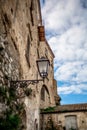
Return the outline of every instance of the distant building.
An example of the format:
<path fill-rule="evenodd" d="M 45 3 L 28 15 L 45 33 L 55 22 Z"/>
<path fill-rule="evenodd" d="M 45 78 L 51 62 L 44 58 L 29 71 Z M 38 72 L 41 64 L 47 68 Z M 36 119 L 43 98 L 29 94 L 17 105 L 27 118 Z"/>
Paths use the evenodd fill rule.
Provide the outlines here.
<path fill-rule="evenodd" d="M 55 126 L 58 130 L 87 130 L 87 103 L 83 103 L 85 104 L 72 104 L 68 105 L 70 104 L 64 105 L 59 105 L 52 108 L 48 110 L 47 109 L 43 109 L 45 110 L 41 112 L 42 116 L 45 117 L 46 122 L 48 120 L 49 122 L 49 117 L 51 118 Z M 45 126 L 45 123 L 44 124 Z"/>
<path fill-rule="evenodd" d="M 74 104 L 68 105 L 70 104 L 65 105 L 61 105 L 57 107 L 56 106 L 56 110 L 58 117 L 57 115 L 58 119 L 58 123 L 60 124 L 61 122 L 62 127 L 65 128 L 67 129 L 65 130 L 70 130 L 71 127 L 71 130 L 87 130 L 87 103 L 84 104 Z"/>

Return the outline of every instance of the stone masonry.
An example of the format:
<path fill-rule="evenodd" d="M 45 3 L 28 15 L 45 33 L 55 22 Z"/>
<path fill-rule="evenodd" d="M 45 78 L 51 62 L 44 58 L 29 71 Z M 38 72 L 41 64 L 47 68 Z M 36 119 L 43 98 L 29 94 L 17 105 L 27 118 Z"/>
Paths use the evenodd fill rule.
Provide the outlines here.
<path fill-rule="evenodd" d="M 39 0 L 11 0 L 3 1 L 5 0 L 0 0 L 0 86 L 6 86 L 11 87 L 10 81 L 13 80 L 13 81 L 20 80 L 24 80 L 41 79 L 41 78 L 38 73 L 36 62 L 37 59 L 42 57 L 43 56 L 49 59 L 50 63 L 50 66 L 48 75 L 47 80 L 46 78 L 44 82 L 40 82 L 37 84 L 28 86 L 32 91 L 31 95 L 27 96 L 21 96 L 22 94 L 23 89 L 19 87 L 19 93 L 18 93 L 21 98 L 19 99 L 25 104 L 25 108 L 26 114 L 25 112 L 26 117 L 24 118 L 25 120 L 26 126 L 26 130 L 31 130 L 40 129 L 40 108 L 45 107 L 54 106 L 55 104 L 55 95 L 54 90 L 55 92 L 54 85 L 54 76 L 53 67 L 54 69 L 53 63 L 54 55 L 47 42 L 45 36 L 45 31 L 44 29 L 44 34 L 42 40 L 39 39 L 42 35 L 39 38 L 38 27 L 43 27 L 41 17 L 40 4 Z M 50 98 L 49 99 L 49 102 L 44 102 L 42 105 L 41 96 L 41 90 L 44 85 L 47 93 L 46 99 Z M 3 102 L 0 106 L 1 109 L 3 107 L 1 106 L 5 104 Z"/>

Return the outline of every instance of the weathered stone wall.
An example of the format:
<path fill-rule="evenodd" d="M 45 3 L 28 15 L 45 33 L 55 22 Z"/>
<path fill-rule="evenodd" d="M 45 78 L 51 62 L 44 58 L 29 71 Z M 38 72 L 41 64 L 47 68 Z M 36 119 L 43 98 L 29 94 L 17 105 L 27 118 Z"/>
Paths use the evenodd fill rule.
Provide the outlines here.
<path fill-rule="evenodd" d="M 37 0 L 9 0 L 5 1 L 1 0 L 0 3 L 0 84 L 7 85 L 9 88 L 10 84 L 10 80 L 26 80 L 39 79 L 41 78 L 38 73 L 36 62 L 37 59 L 42 57 L 43 56 L 47 57 L 50 61 L 50 65 L 48 77 L 44 82 L 39 82 L 38 84 L 34 85 L 30 85 L 27 87 L 32 89 L 31 95 L 22 97 L 22 94 L 23 88 L 19 88 L 18 93 L 19 96 L 21 96 L 21 100 L 25 103 L 26 117 L 26 122 L 27 130 L 33 130 L 37 129 L 34 127 L 38 127 L 39 130 L 39 123 L 40 119 L 39 115 L 39 111 L 41 99 L 41 89 L 43 85 L 44 84 L 47 88 L 49 92 L 50 99 L 50 103 L 44 103 L 46 107 L 55 105 L 53 83 L 54 76 L 53 69 L 53 59 L 54 57 L 51 51 L 49 46 L 47 44 L 46 40 L 42 42 L 43 41 L 39 42 L 38 29 L 39 24 L 41 27 L 41 14 L 39 4 Z"/>
<path fill-rule="evenodd" d="M 18 52 L 15 47 L 15 44 L 12 37 L 11 36 L 8 31 L 10 31 L 10 27 L 8 27 L 6 19 L 7 18 L 6 14 L 5 14 L 0 10 L 1 11 L 0 14 L 0 83 L 3 84 L 7 84 L 8 79 L 11 80 L 11 79 L 15 79 L 15 80 L 19 78 L 19 70 L 20 66 L 19 61 L 19 56 Z"/>
<path fill-rule="evenodd" d="M 49 92 L 50 98 L 50 102 L 51 104 L 49 105 L 54 106 L 55 105 L 54 98 L 54 85 L 53 87 L 54 83 L 53 85 L 54 74 L 53 69 L 54 67 L 53 62 L 53 58 L 54 58 L 52 54 L 49 50 L 49 48 L 47 44 L 49 43 L 41 42 L 40 43 L 39 48 L 39 52 L 41 56 L 43 56 L 47 57 L 50 61 L 50 65 L 49 70 L 48 77 L 45 81 L 44 84 L 45 82 L 45 86 L 46 84 Z"/>
<path fill-rule="evenodd" d="M 86 130 L 87 128 L 87 112 L 70 112 L 66 113 L 61 113 L 55 114 L 55 120 L 54 121 L 58 120 L 56 121 L 58 121 L 58 125 L 61 120 L 61 124 L 63 128 L 65 125 L 65 116 L 66 116 L 70 115 L 68 116 L 75 115 L 77 118 L 77 124 L 78 130 Z"/>
<path fill-rule="evenodd" d="M 87 130 L 87 112 L 69 112 L 65 113 L 61 113 L 49 114 L 42 114 L 41 117 L 43 126 L 42 129 L 45 130 L 47 126 L 51 128 L 49 129 L 52 129 L 52 123 L 56 129 L 59 130 L 64 130 L 64 129 L 66 126 L 65 121 L 66 123 L 65 119 L 66 121 L 65 117 L 68 116 L 76 116 L 77 122 L 77 129 L 80 130 Z M 48 121 L 52 120 L 51 123 Z"/>

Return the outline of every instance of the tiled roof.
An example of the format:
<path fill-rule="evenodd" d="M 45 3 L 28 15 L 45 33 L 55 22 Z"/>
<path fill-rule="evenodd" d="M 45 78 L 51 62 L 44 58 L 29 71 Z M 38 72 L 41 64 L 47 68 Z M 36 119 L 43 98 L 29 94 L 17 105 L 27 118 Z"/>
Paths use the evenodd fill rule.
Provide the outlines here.
<path fill-rule="evenodd" d="M 85 104 L 72 104 L 62 105 L 55 107 L 55 111 L 58 112 L 70 112 L 74 111 L 72 112 L 77 111 L 87 111 L 87 103 L 83 103 Z"/>
<path fill-rule="evenodd" d="M 42 111 L 40 112 L 43 114 L 47 114 L 51 113 L 49 114 L 54 113 L 61 113 L 72 112 L 76 112 L 87 111 L 87 103 L 83 103 L 85 104 L 73 104 L 59 105 L 54 107 L 50 107 L 46 109 L 45 109 Z M 50 108 L 50 109 L 49 110 L 49 108 Z"/>

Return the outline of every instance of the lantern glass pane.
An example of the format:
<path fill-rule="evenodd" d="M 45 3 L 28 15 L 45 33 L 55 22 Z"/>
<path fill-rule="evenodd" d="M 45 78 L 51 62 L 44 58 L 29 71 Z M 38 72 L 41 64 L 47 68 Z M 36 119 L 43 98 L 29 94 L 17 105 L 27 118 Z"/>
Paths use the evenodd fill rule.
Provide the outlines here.
<path fill-rule="evenodd" d="M 48 73 L 48 69 L 49 61 L 46 59 L 41 59 L 37 61 L 38 68 L 40 75 L 40 76 L 44 78 L 47 77 Z"/>

